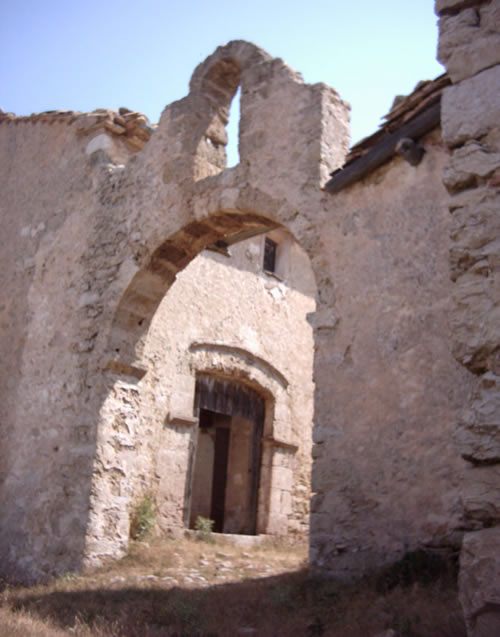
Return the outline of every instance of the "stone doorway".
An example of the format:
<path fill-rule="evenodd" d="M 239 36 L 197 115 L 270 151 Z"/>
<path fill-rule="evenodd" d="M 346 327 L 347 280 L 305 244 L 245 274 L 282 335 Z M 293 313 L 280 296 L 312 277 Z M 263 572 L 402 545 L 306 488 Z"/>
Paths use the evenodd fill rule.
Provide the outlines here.
<path fill-rule="evenodd" d="M 192 469 L 190 475 L 191 488 L 188 497 L 190 501 L 189 527 L 194 528 L 198 515 L 213 520 L 215 532 L 242 534 L 256 534 L 257 526 L 261 461 L 261 448 L 265 411 L 265 400 L 251 388 L 232 380 L 202 374 L 196 381 L 195 409 L 199 417 L 198 431 L 191 457 Z"/>

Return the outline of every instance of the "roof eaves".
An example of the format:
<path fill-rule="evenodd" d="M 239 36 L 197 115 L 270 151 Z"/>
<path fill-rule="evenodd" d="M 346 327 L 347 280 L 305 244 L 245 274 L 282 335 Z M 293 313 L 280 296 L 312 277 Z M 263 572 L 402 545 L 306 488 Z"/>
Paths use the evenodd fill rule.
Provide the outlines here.
<path fill-rule="evenodd" d="M 331 174 L 331 179 L 325 184 L 324 189 L 331 194 L 336 193 L 366 176 L 380 166 L 391 159 L 396 153 L 396 148 L 400 139 L 407 138 L 416 140 L 440 125 L 440 103 L 442 90 L 451 83 L 446 73 L 433 80 L 419 83 L 414 91 L 408 96 L 398 101 L 397 105 L 385 116 L 386 122 L 372 135 L 362 140 L 352 147 L 346 159 L 344 166 Z"/>

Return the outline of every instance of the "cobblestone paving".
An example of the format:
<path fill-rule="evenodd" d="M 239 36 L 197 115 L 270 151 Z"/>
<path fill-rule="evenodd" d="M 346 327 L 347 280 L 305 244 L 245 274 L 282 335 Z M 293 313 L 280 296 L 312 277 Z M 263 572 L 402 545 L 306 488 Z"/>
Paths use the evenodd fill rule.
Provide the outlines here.
<path fill-rule="evenodd" d="M 216 547 L 208 546 L 206 550 L 190 553 L 185 550 L 172 552 L 169 566 L 163 566 L 160 559 L 158 566 L 152 569 L 150 565 L 144 568 L 142 573 L 128 572 L 125 576 L 111 573 L 107 583 L 112 586 L 120 586 L 134 584 L 145 585 L 149 583 L 169 587 L 179 586 L 183 588 L 204 588 L 218 584 L 275 576 L 302 568 L 305 564 L 306 556 L 304 549 L 287 552 L 279 552 L 257 550 L 251 547 L 247 551 L 231 546 L 226 550 L 220 550 Z"/>

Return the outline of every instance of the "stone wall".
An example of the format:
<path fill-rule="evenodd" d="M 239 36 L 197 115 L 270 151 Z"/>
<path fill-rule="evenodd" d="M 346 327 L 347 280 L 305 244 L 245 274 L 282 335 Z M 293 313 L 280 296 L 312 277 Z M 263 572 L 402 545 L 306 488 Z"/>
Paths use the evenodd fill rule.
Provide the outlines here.
<path fill-rule="evenodd" d="M 451 284 L 449 277 L 446 247 L 450 230 L 446 191 L 439 178 L 449 155 L 437 129 L 420 141 L 426 150 L 422 162 L 416 167 L 397 157 L 361 181 L 331 197 L 324 242 L 336 288 L 335 318 L 330 330 L 322 330 L 322 345 L 315 362 L 315 378 L 330 377 L 329 398 L 316 403 L 313 456 L 313 491 L 310 544 L 312 565 L 346 577 L 400 558 L 405 552 L 421 548 L 458 547 L 463 521 L 459 487 L 465 464 L 458 454 L 453 439 L 454 424 L 470 387 L 469 375 L 454 361 L 448 341 Z"/>
<path fill-rule="evenodd" d="M 184 514 L 181 503 L 193 430 L 193 391 L 197 372 L 235 377 L 261 393 L 267 405 L 262 454 L 264 488 L 259 492 L 260 531 L 304 530 L 311 360 L 301 344 L 311 338 L 308 327 L 298 339 L 294 322 L 308 313 L 314 341 L 314 411 L 311 534 L 311 562 L 316 567 L 347 576 L 393 560 L 415 547 L 456 547 L 464 529 L 479 529 L 469 542 L 473 556 L 487 524 L 489 548 L 497 526 L 495 426 L 496 336 L 495 255 L 497 121 L 496 66 L 472 70 L 473 76 L 455 76 L 443 100 L 443 145 L 438 128 L 422 139 L 426 152 L 418 167 L 396 157 L 363 180 L 334 196 L 321 190 L 330 171 L 342 166 L 348 147 L 348 106 L 326 84 L 308 85 L 282 61 L 243 41 L 221 47 L 195 70 L 187 97 L 166 107 L 155 132 L 136 113 L 56 114 L 24 119 L 0 116 L 0 172 L 5 243 L 1 250 L 2 318 L 2 422 L 0 563 L 5 573 L 28 579 L 75 568 L 126 552 L 131 512 L 141 494 L 156 493 L 163 529 L 179 528 Z M 309 265 L 316 284 L 316 310 L 311 312 L 311 276 L 301 267 L 286 273 L 293 286 L 252 271 L 258 238 L 237 248 L 238 241 L 267 232 L 286 238 L 298 261 Z M 439 2 L 444 31 L 461 33 L 456 49 L 447 40 L 454 66 L 469 46 L 469 31 L 495 39 L 497 2 L 478 4 L 476 24 L 471 25 L 470 2 Z M 229 104 L 241 86 L 240 165 L 225 169 L 225 127 Z M 216 241 L 227 242 L 243 260 L 229 277 L 226 257 L 197 256 Z M 219 297 L 209 298 L 205 270 L 217 284 Z M 228 284 L 236 294 L 229 310 L 214 299 L 228 296 Z M 458 420 L 462 451 L 458 454 L 452 432 Z M 250 299 L 261 299 L 263 314 L 255 314 Z M 455 281 L 450 281 L 448 248 L 452 236 L 451 259 Z M 497 602 L 488 592 L 481 610 Z M 287 311 L 284 296 L 300 311 Z"/>
<path fill-rule="evenodd" d="M 500 4 L 499 0 L 483 1 L 436 0 L 436 11 L 440 17 L 439 59 L 446 67 L 454 85 L 445 90 L 442 105 L 443 138 L 450 149 L 450 158 L 444 170 L 444 182 L 450 192 L 451 246 L 449 257 L 453 282 L 453 300 L 450 312 L 454 356 L 469 371 L 472 387 L 468 403 L 457 419 L 456 437 L 461 455 L 468 462 L 461 488 L 464 509 L 466 533 L 462 550 L 460 580 L 461 597 L 470 635 L 496 635 L 500 630 L 500 474 L 500 213 Z"/>
<path fill-rule="evenodd" d="M 195 71 L 188 97 L 167 107 L 154 133 L 137 114 L 104 112 L 95 114 L 49 113 L 26 119 L 0 114 L 3 236 L 6 245 L 1 254 L 2 287 L 5 300 L 2 312 L 2 383 L 2 457 L 0 559 L 3 574 L 34 580 L 50 572 L 66 572 L 105 555 L 121 555 L 126 549 L 130 510 L 136 493 L 149 488 L 151 472 L 146 459 L 166 453 L 168 462 L 186 447 L 187 426 L 179 421 L 175 400 L 192 409 L 192 388 L 182 387 L 166 400 L 160 385 L 152 391 L 156 362 L 149 338 L 157 309 L 179 273 L 214 241 L 282 229 L 305 249 L 321 291 L 317 298 L 324 309 L 333 303 L 332 289 L 322 263 L 320 207 L 309 196 L 321 200 L 320 184 L 327 171 L 340 165 L 348 145 L 348 108 L 333 90 L 324 85 L 309 86 L 286 65 L 246 42 L 234 42 L 220 49 Z M 303 477 L 286 485 L 296 466 L 297 440 L 311 416 L 304 398 L 311 386 L 287 400 L 287 372 L 268 360 L 251 323 L 246 331 L 240 325 L 240 349 L 226 350 L 206 336 L 189 352 L 191 384 L 197 369 L 219 371 L 229 364 L 248 382 L 276 397 L 270 436 L 263 446 L 268 483 L 274 490 L 262 523 L 267 530 L 282 531 L 283 522 L 301 528 L 305 513 Z M 229 103 L 239 84 L 241 88 L 241 163 L 236 168 L 224 170 L 224 124 Z M 155 405 L 172 416 L 167 447 L 157 438 L 166 431 L 142 416 Z M 271 305 L 288 292 L 273 279 L 270 289 L 260 289 Z M 138 435 L 149 451 L 138 458 L 134 446 Z M 276 154 L 286 135 L 288 153 Z M 186 480 L 174 474 L 172 478 L 183 489 Z M 155 476 L 160 488 L 171 476 Z M 324 130 L 324 116 L 332 124 Z M 305 367 L 302 357 L 294 367 Z"/>
<path fill-rule="evenodd" d="M 0 498 L 1 524 L 0 561 L 3 571 L 36 577 L 58 566 L 63 570 L 79 564 L 84 546 L 90 475 L 85 461 L 94 455 L 92 436 L 85 428 L 82 399 L 87 381 L 81 363 L 81 353 L 87 347 L 82 327 L 95 319 L 88 312 L 85 295 L 90 283 L 80 257 L 86 252 L 92 195 L 93 176 L 85 151 L 86 141 L 77 136 L 78 122 L 62 118 L 50 124 L 40 121 L 0 122 L 2 243 L 0 276 L 2 292 L 0 399 L 2 438 L 0 453 Z"/>
<path fill-rule="evenodd" d="M 290 474 L 283 487 L 292 497 L 287 511 L 281 508 L 269 514 L 269 501 L 265 506 L 267 520 L 258 519 L 260 532 L 308 532 L 313 404 L 312 366 L 313 362 L 313 341 L 312 330 L 305 317 L 315 309 L 315 283 L 308 257 L 290 237 L 281 235 L 280 242 L 283 273 L 282 279 L 262 271 L 263 236 L 230 246 L 231 258 L 205 251 L 185 269 L 158 308 L 153 325 L 159 332 L 151 334 L 169 353 L 167 364 L 161 372 L 168 381 L 165 391 L 170 395 L 170 414 L 175 415 L 186 413 L 192 406 L 193 392 L 181 395 L 176 392 L 176 387 L 193 387 L 193 378 L 198 372 L 209 372 L 243 379 L 264 391 L 269 401 L 268 407 L 270 411 L 264 437 L 269 440 L 278 440 L 296 447 Z M 276 463 L 280 454 L 277 449 L 273 455 Z"/>

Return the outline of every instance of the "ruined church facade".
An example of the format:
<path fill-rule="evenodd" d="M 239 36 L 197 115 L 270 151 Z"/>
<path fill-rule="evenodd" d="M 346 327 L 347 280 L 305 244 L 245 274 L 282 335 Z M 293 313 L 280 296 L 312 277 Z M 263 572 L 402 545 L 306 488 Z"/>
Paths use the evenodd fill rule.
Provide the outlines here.
<path fill-rule="evenodd" d="M 306 85 L 295 71 L 251 44 L 236 41 L 220 48 L 194 71 L 187 97 L 166 107 L 155 130 L 135 112 L 53 113 L 25 118 L 0 115 L 2 216 L 2 444 L 0 453 L 1 565 L 6 573 L 35 579 L 58 568 L 65 571 L 125 553 L 132 515 L 139 498 L 154 492 L 164 531 L 192 526 L 195 515 L 218 516 L 219 531 L 253 533 L 309 532 L 311 565 L 346 577 L 391 561 L 416 548 L 464 547 L 461 573 L 462 601 L 471 633 L 492 620 L 491 604 L 498 603 L 493 574 L 498 567 L 498 312 L 499 28 L 499 2 L 436 0 L 441 32 L 439 54 L 449 73 L 445 81 L 424 86 L 393 110 L 380 133 L 349 153 L 348 106 L 328 85 Z M 236 88 L 241 87 L 240 164 L 225 168 L 226 120 Z M 265 270 L 266 241 L 269 251 L 282 249 L 282 273 Z M 479 593 L 470 594 L 470 582 L 480 579 Z M 221 477 L 213 468 L 221 464 L 227 469 Z"/>

